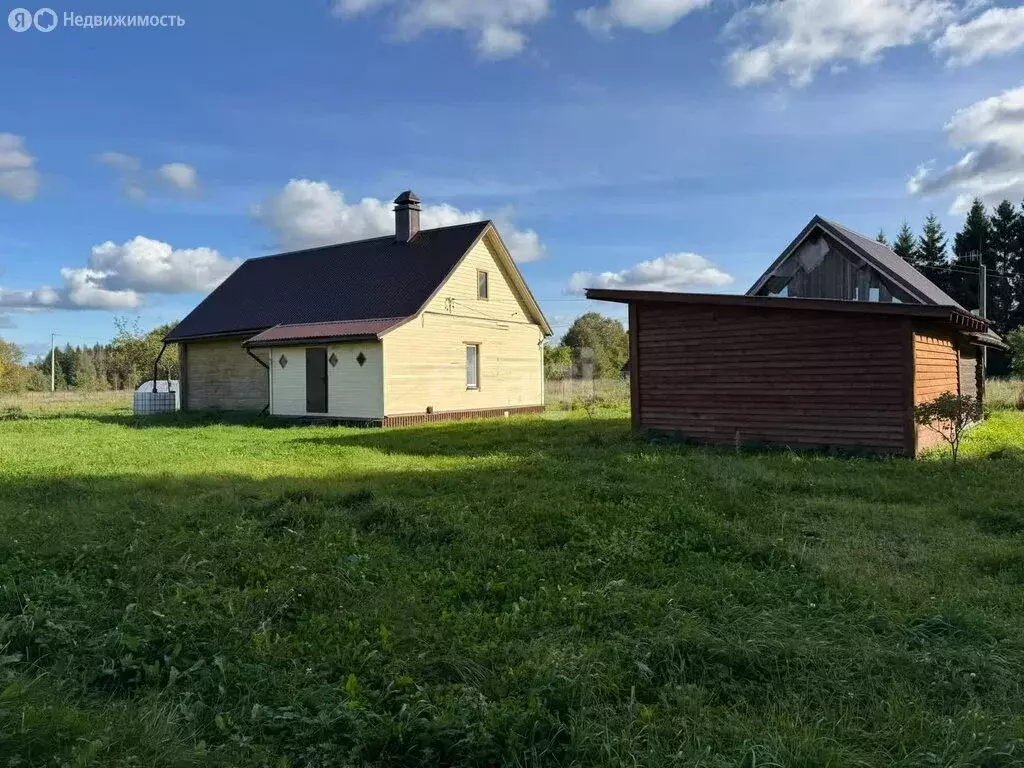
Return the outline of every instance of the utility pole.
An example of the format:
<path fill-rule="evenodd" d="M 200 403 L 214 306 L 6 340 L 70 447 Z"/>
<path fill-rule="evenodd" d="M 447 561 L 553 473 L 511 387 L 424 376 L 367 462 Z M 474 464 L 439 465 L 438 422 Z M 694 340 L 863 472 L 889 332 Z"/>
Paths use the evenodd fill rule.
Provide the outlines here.
<path fill-rule="evenodd" d="M 988 320 L 987 301 L 988 284 L 987 277 L 987 267 L 984 261 L 983 251 L 979 251 L 971 254 L 971 256 L 977 259 L 979 263 L 979 317 Z M 983 376 L 987 376 L 988 351 L 986 346 L 982 346 L 982 368 Z"/>
<path fill-rule="evenodd" d="M 51 332 L 51 393 L 55 393 L 55 333 Z"/>

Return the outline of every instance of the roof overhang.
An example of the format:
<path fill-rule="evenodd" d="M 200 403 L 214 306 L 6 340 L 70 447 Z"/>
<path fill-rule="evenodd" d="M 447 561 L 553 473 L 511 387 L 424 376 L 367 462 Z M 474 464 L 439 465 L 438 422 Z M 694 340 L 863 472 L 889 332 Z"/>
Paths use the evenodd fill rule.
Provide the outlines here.
<path fill-rule="evenodd" d="M 587 289 L 586 294 L 587 299 L 626 303 L 655 302 L 710 306 L 714 307 L 734 307 L 770 310 L 794 310 L 913 317 L 931 319 L 948 323 L 967 333 L 996 336 L 989 330 L 988 321 L 947 306 L 895 303 L 739 295 L 661 292 L 606 289 Z"/>
<path fill-rule="evenodd" d="M 324 344 L 328 343 L 377 341 L 388 331 L 404 322 L 409 318 L 394 318 L 298 324 L 284 324 L 275 326 L 247 339 L 243 344 L 246 348 L 257 348 L 295 345 L 300 344 Z"/>
<path fill-rule="evenodd" d="M 508 272 L 513 285 L 542 330 L 545 337 L 551 336 L 553 331 L 538 303 L 529 288 L 516 263 L 492 221 L 490 225 L 480 237 L 492 237 L 492 243 L 497 246 L 496 250 Z"/>
<path fill-rule="evenodd" d="M 184 343 L 200 341 L 225 340 L 240 338 L 248 338 L 255 334 L 262 332 L 266 328 L 248 329 L 227 331 L 210 334 L 200 335 L 177 336 L 173 331 L 162 339 L 162 343 L 170 344 L 173 343 Z"/>

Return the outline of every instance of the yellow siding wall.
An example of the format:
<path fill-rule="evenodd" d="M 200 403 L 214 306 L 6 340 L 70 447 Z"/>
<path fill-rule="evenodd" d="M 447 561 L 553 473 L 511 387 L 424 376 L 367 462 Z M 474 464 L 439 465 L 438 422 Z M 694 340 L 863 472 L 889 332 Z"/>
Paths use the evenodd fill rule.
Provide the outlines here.
<path fill-rule="evenodd" d="M 489 240 L 489 236 L 485 236 L 468 254 L 455 273 L 451 275 L 426 308 L 426 312 L 458 316 L 465 316 L 523 323 L 531 323 L 532 319 L 512 289 L 508 274 L 500 267 Z M 477 297 L 477 271 L 487 271 L 489 278 L 489 299 L 480 301 Z"/>
<path fill-rule="evenodd" d="M 384 337 L 385 367 L 385 413 L 389 416 L 424 413 L 429 406 L 434 412 L 542 405 L 544 401 L 543 365 L 540 327 L 530 324 L 498 323 L 491 321 L 431 314 L 425 314 Z M 470 391 L 466 386 L 466 343 L 479 343 L 479 389 Z"/>
<path fill-rule="evenodd" d="M 345 419 L 379 419 L 383 417 L 383 353 L 381 342 L 329 345 L 327 355 L 336 354 L 339 359 L 336 367 L 328 366 L 328 414 L 315 414 Z M 291 416 L 306 416 L 306 347 L 271 348 L 271 411 L 274 415 Z M 287 356 L 288 364 L 284 369 L 278 364 L 282 355 Z M 367 359 L 361 368 L 356 359 L 361 352 Z"/>
<path fill-rule="evenodd" d="M 459 268 L 442 287 L 421 316 L 384 336 L 385 414 L 391 416 L 424 413 L 429 406 L 434 412 L 542 405 L 544 401 L 542 330 L 532 320 L 511 287 L 508 274 L 499 266 L 489 241 L 485 237 L 467 256 Z M 466 343 L 480 344 L 479 390 L 468 390 L 466 386 Z M 477 298 L 477 270 L 488 271 L 489 299 L 484 301 Z"/>

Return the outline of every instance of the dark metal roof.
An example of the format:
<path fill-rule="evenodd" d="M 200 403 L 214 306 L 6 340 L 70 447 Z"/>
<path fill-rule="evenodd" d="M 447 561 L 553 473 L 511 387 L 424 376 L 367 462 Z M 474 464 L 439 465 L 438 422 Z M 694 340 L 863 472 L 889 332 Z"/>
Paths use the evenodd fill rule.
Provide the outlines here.
<path fill-rule="evenodd" d="M 324 343 L 331 341 L 376 340 L 385 332 L 404 322 L 407 318 L 383 319 L 277 325 L 247 340 L 244 345 L 250 347 L 261 347 L 285 345 L 292 343 L 314 341 Z"/>
<path fill-rule="evenodd" d="M 786 297 L 638 291 L 607 289 L 587 289 L 586 295 L 588 299 L 627 303 L 636 302 L 670 302 L 697 305 L 742 307 L 775 310 L 807 310 L 932 318 L 948 322 L 967 331 L 983 334 L 988 330 L 988 322 L 955 307 L 923 304 L 870 302 L 846 300 L 797 298 Z"/>
<path fill-rule="evenodd" d="M 399 318 L 416 315 L 492 223 L 484 221 L 470 224 L 420 231 L 412 241 L 403 243 L 390 236 L 247 260 L 200 304 L 164 339 L 169 342 L 212 337 L 256 333 L 278 325 Z"/>
<path fill-rule="evenodd" d="M 886 245 L 826 219 L 816 217 L 825 229 L 854 249 L 867 261 L 907 290 L 922 303 L 936 305 L 954 307 L 964 312 L 968 311 L 920 272 Z"/>

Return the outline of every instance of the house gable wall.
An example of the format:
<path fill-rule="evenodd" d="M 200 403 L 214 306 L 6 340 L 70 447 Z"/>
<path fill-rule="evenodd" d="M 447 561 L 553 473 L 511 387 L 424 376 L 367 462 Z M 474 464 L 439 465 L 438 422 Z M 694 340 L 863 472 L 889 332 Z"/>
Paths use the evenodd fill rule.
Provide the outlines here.
<path fill-rule="evenodd" d="M 823 235 L 818 240 L 808 239 L 774 269 L 773 275 L 755 295 L 783 295 L 793 298 L 810 298 L 883 302 L 916 302 L 909 294 L 872 266 L 853 257 L 847 248 L 830 237 Z"/>
<path fill-rule="evenodd" d="M 384 336 L 384 410 L 388 416 L 426 413 L 428 407 L 436 412 L 542 405 L 544 401 L 542 330 L 531 318 L 525 305 L 514 290 L 509 273 L 500 263 L 490 238 L 481 239 L 441 287 L 419 316 Z M 479 344 L 479 389 L 467 390 L 466 367 L 466 344 Z M 477 280 L 480 269 L 488 273 L 488 300 L 477 298 Z"/>

